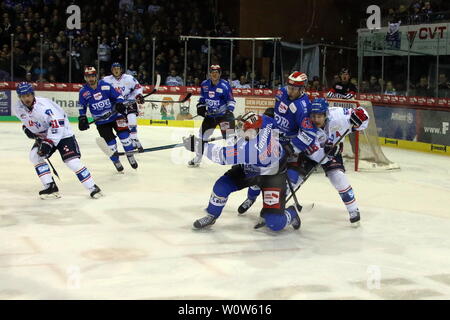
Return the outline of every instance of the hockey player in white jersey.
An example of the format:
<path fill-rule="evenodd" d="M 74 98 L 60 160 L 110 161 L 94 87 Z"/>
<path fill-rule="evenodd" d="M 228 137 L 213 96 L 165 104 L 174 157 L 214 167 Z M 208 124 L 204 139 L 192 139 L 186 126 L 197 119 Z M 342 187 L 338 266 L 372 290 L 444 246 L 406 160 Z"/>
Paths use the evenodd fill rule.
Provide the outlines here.
<path fill-rule="evenodd" d="M 328 154 L 321 164 L 329 180 L 338 192 L 348 211 L 352 227 L 359 227 L 360 214 L 354 192 L 346 175 L 342 157 L 342 143 L 338 146 L 332 147 L 342 135 L 350 133 L 357 130 L 359 131 L 367 128 L 369 120 L 368 113 L 361 107 L 351 109 L 336 107 L 329 108 L 329 104 L 325 98 L 317 98 L 313 100 L 310 114 L 311 120 L 318 129 L 317 138 L 314 144 L 305 153 L 308 159 L 305 159 L 304 164 L 305 172 L 307 172 Z M 301 175 L 296 185 L 302 182 Z"/>
<path fill-rule="evenodd" d="M 137 80 L 133 76 L 123 73 L 123 69 L 120 63 L 116 62 L 112 64 L 111 69 L 112 75 L 106 76 L 102 79 L 111 85 L 120 93 L 121 93 L 125 100 L 136 100 L 136 103 L 129 104 L 126 109 L 128 125 L 130 131 L 130 135 L 135 149 L 137 148 L 140 153 L 144 150 L 137 136 L 137 122 L 138 108 L 137 103 L 141 104 L 144 104 L 143 89 Z"/>
<path fill-rule="evenodd" d="M 41 97 L 36 97 L 32 85 L 26 82 L 18 83 L 16 91 L 18 95 L 19 99 L 13 110 L 15 114 L 23 123 L 22 129 L 29 139 L 36 140 L 30 152 L 30 161 L 34 164 L 36 172 L 44 187 L 44 189 L 38 193 L 42 199 L 59 198 L 59 191 L 51 174 L 49 166 L 45 160 L 49 158 L 57 150 L 58 150 L 64 163 L 74 172 L 79 180 L 90 193 L 91 198 L 97 198 L 101 196 L 101 190 L 95 183 L 89 171 L 80 161 L 81 154 L 77 142 L 71 129 L 67 115 L 61 107 L 49 99 Z"/>

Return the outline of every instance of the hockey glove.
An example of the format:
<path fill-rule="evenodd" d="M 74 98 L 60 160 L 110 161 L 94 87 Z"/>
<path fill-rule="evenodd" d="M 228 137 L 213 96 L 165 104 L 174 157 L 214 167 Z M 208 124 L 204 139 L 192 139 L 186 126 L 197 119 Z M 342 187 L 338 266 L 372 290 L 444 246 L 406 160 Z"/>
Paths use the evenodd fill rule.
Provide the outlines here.
<path fill-rule="evenodd" d="M 23 125 L 22 128 L 22 129 L 26 135 L 29 139 L 36 139 L 37 137 L 36 135 Z"/>
<path fill-rule="evenodd" d="M 324 147 L 324 151 L 331 159 L 331 157 L 335 157 L 340 154 L 342 150 L 341 145 L 336 146 L 335 145 L 333 149 L 333 143 L 326 142 Z"/>
<path fill-rule="evenodd" d="M 194 136 L 195 135 L 191 135 L 187 137 L 183 137 L 183 144 L 187 151 L 195 152 L 198 149 L 200 144 L 201 144 L 201 139 Z"/>
<path fill-rule="evenodd" d="M 292 157 L 293 155 L 294 157 L 295 152 L 294 148 L 291 143 L 286 143 L 288 144 L 283 145 L 283 148 L 288 158 Z"/>
<path fill-rule="evenodd" d="M 53 144 L 51 141 L 47 140 L 42 140 L 38 148 L 37 154 L 42 157 L 45 158 L 51 157 L 50 156 L 53 148 Z"/>
<path fill-rule="evenodd" d="M 351 113 L 350 121 L 353 126 L 357 128 L 358 127 L 365 121 L 368 119 L 367 115 L 365 114 L 364 109 L 358 107 L 358 108 L 352 110 L 352 115 Z"/>
<path fill-rule="evenodd" d="M 88 120 L 86 115 L 80 115 L 78 118 L 78 127 L 80 131 L 88 130 L 89 129 L 89 125 Z"/>
<path fill-rule="evenodd" d="M 126 107 L 123 103 L 119 102 L 118 101 L 115 105 L 115 109 L 118 113 L 125 114 L 126 112 Z"/>
<path fill-rule="evenodd" d="M 145 102 L 144 97 L 140 94 L 139 94 L 135 97 L 138 104 L 144 104 Z"/>
<path fill-rule="evenodd" d="M 206 106 L 207 105 L 198 103 L 197 106 L 197 115 L 204 117 L 206 116 Z"/>

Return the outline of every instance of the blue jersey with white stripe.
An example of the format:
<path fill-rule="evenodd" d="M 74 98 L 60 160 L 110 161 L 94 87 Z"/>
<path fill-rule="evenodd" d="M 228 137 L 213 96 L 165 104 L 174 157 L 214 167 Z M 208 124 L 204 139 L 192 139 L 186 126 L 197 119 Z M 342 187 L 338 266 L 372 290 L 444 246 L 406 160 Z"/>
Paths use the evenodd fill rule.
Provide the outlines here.
<path fill-rule="evenodd" d="M 86 115 L 87 109 L 88 107 L 94 119 L 97 119 L 109 113 L 112 113 L 114 109 L 114 104 L 118 102 L 124 102 L 123 96 L 108 83 L 102 80 L 99 80 L 96 88 L 92 89 L 88 84 L 84 84 L 79 93 L 79 103 L 80 107 L 79 112 L 80 115 Z M 118 114 L 114 114 L 106 118 L 107 119 L 97 121 L 96 124 L 102 124 L 111 122 L 116 120 Z"/>
<path fill-rule="evenodd" d="M 276 100 L 274 108 L 275 118 L 277 126 L 280 131 L 280 140 L 282 144 L 291 143 L 298 152 L 306 150 L 315 140 L 317 129 L 312 123 L 310 119 L 311 103 L 306 93 L 294 100 L 290 100 L 287 92 L 287 88 L 283 87 L 275 97 Z"/>
<path fill-rule="evenodd" d="M 204 80 L 201 84 L 201 90 L 199 102 L 201 104 L 205 104 L 207 109 L 207 116 L 214 117 L 223 116 L 227 110 L 234 111 L 235 105 L 236 103 L 233 97 L 232 89 L 228 82 L 222 79 L 220 79 L 217 85 L 213 85 L 211 79 L 207 79 L 209 80 Z"/>

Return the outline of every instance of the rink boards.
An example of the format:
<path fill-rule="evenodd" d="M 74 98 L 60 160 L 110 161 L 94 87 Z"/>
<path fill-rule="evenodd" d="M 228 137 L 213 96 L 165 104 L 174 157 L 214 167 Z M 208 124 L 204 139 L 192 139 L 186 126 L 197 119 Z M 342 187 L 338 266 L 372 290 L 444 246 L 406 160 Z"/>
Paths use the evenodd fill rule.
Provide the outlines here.
<path fill-rule="evenodd" d="M 392 106 L 381 106 L 373 105 L 376 120 L 380 144 L 390 147 L 450 155 L 450 132 L 449 128 L 450 112 L 429 110 L 417 110 L 406 107 Z M 151 95 L 151 100 L 161 100 L 165 102 L 149 102 L 139 106 L 138 125 L 197 128 L 201 125 L 201 117 L 191 120 L 196 114 L 196 105 L 198 101 L 199 95 L 194 93 L 189 100 L 184 103 L 174 103 L 183 99 L 185 93 L 181 94 L 166 93 Z M 78 92 L 72 91 L 38 91 L 38 95 L 52 100 L 64 108 L 68 115 L 71 122 L 77 122 L 78 112 Z M 261 113 L 267 108 L 273 106 L 274 98 L 266 96 L 235 96 L 236 103 L 235 114 L 242 114 L 249 111 Z M 11 116 L 11 106 L 17 102 L 18 98 L 14 91 L 4 90 L 0 98 L 0 121 L 19 121 L 16 117 Z"/>

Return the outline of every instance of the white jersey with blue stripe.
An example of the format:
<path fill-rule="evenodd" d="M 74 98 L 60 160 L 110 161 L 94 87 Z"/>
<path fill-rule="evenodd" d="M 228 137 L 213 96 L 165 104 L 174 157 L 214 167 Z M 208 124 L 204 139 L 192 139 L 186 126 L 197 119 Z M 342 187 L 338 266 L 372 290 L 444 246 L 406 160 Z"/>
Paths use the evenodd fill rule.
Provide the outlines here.
<path fill-rule="evenodd" d="M 125 100 L 135 100 L 136 96 L 143 93 L 143 88 L 136 79 L 132 76 L 128 74 L 122 74 L 120 78 L 116 78 L 114 75 L 104 76 L 103 80 L 113 86 L 115 90 L 123 96 Z"/>
<path fill-rule="evenodd" d="M 33 133 L 43 140 L 47 140 L 56 146 L 63 139 L 70 137 L 74 135 L 71 129 L 67 115 L 62 108 L 51 100 L 43 97 L 35 97 L 35 101 L 31 110 L 19 100 L 16 104 L 13 110 L 14 114 L 18 117 L 25 127 L 29 129 Z"/>
<path fill-rule="evenodd" d="M 350 109 L 338 107 L 330 107 L 328 110 L 326 122 L 324 127 L 318 129 L 317 136 L 314 145 L 309 148 L 306 152 L 309 158 L 317 162 L 319 162 L 325 155 L 325 149 L 324 151 L 325 144 L 329 144 L 333 145 L 349 130 L 346 135 L 347 135 L 355 130 L 360 131 L 366 129 L 369 123 L 369 119 L 365 120 L 358 128 L 354 128 L 350 120 L 352 110 Z M 329 161 L 331 159 L 325 158 L 322 163 L 323 164 Z M 365 114 L 369 118 L 368 114 L 364 109 Z"/>

